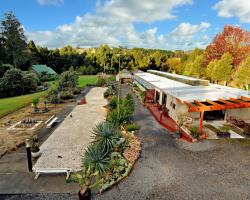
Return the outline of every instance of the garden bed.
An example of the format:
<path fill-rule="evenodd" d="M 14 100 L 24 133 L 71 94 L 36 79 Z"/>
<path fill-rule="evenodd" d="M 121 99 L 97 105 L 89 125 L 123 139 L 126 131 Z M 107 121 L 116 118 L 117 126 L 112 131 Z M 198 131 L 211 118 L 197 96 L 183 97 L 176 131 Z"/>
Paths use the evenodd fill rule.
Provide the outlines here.
<path fill-rule="evenodd" d="M 128 145 L 127 146 L 124 150 L 124 151 L 121 156 L 120 154 L 120 159 L 126 158 L 125 159 L 127 162 L 124 169 L 117 170 L 117 172 L 108 173 L 107 180 L 107 182 L 103 184 L 100 190 L 98 191 L 101 193 L 107 190 L 113 186 L 117 184 L 122 180 L 128 176 L 132 170 L 135 163 L 138 158 L 139 158 L 141 150 L 141 143 L 139 139 L 132 133 L 125 131 L 123 131 L 123 137 L 128 141 Z"/>

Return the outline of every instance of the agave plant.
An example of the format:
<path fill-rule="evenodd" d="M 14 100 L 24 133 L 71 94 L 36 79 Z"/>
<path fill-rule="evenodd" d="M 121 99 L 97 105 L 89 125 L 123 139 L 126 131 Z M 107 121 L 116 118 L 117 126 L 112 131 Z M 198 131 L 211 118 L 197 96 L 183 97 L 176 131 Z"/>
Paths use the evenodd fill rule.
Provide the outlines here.
<path fill-rule="evenodd" d="M 94 144 L 95 144 L 108 153 L 109 152 L 114 148 L 117 143 L 117 141 L 120 137 L 121 136 L 119 132 L 114 126 L 114 125 L 108 122 L 102 122 L 98 124 L 97 124 L 93 131 Z"/>
<path fill-rule="evenodd" d="M 84 154 L 83 163 L 83 168 L 90 173 L 97 173 L 100 175 L 104 174 L 108 169 L 108 164 L 109 160 L 107 151 L 104 151 L 106 150 L 100 147 L 102 146 L 96 145 L 90 145 L 86 150 Z"/>

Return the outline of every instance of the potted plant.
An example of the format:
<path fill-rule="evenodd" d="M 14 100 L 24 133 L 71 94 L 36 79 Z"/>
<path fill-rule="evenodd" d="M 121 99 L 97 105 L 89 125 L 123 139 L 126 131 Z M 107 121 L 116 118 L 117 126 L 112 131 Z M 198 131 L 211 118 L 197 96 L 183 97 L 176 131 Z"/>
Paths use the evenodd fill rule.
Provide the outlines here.
<path fill-rule="evenodd" d="M 33 112 L 37 112 L 38 108 L 37 107 L 39 103 L 39 98 L 35 98 L 32 100 L 32 104 Z"/>
<path fill-rule="evenodd" d="M 33 158 L 38 158 L 41 154 L 39 146 L 38 138 L 37 137 L 33 137 L 32 139 L 31 148 L 31 153 Z"/>

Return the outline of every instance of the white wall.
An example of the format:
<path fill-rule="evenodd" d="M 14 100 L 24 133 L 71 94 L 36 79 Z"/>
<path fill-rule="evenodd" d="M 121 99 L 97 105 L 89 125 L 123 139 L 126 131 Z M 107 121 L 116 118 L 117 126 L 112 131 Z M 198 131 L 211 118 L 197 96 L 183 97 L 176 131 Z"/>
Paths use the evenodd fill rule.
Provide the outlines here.
<path fill-rule="evenodd" d="M 231 117 L 235 117 L 239 119 L 246 120 L 250 120 L 250 108 L 242 108 L 238 109 L 232 109 L 226 110 L 226 118 L 229 118 L 231 115 Z"/>

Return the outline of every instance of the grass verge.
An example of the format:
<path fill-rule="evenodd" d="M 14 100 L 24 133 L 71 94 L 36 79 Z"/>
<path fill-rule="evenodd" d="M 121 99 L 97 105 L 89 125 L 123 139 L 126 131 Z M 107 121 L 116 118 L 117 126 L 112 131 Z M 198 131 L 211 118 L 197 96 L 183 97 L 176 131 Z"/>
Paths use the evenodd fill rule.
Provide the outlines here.
<path fill-rule="evenodd" d="M 78 86 L 81 88 L 87 85 L 88 84 L 89 84 L 93 85 L 97 83 L 97 76 L 95 75 L 83 75 L 79 76 L 78 82 Z"/>
<path fill-rule="evenodd" d="M 45 91 L 44 91 L 42 92 L 41 92 L 25 95 L 15 97 L 5 98 L 0 99 L 0 118 L 6 115 L 24 107 L 30 104 L 32 104 L 31 103 L 33 99 L 38 97 L 42 97 L 45 95 Z"/>

